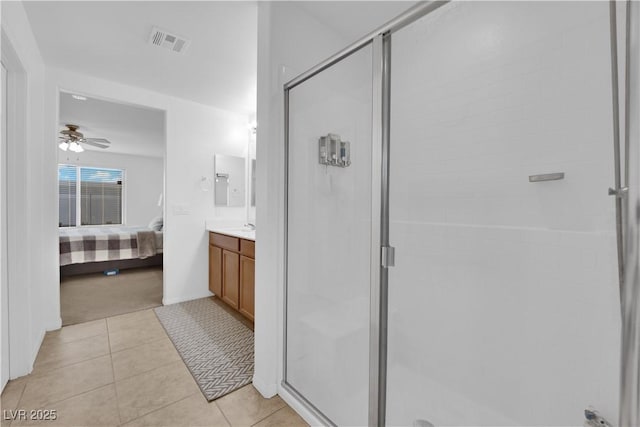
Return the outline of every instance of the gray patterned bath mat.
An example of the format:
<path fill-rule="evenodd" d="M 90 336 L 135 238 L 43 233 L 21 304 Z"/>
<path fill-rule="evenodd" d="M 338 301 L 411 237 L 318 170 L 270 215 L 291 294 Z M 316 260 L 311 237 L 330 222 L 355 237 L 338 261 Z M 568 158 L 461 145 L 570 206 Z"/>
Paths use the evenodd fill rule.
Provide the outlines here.
<path fill-rule="evenodd" d="M 228 313 L 209 298 L 205 298 L 161 307 L 154 309 L 158 318 L 208 401 L 221 397 L 251 382 L 254 369 L 254 334 L 248 327 Z"/>

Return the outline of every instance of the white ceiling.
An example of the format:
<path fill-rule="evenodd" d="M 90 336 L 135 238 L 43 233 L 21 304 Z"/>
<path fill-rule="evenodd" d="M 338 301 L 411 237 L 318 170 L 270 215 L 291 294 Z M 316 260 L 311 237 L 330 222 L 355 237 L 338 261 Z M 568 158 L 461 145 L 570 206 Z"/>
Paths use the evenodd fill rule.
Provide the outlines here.
<path fill-rule="evenodd" d="M 244 114 L 255 113 L 256 103 L 257 31 L 257 2 L 218 1 L 25 1 L 24 5 L 38 44 L 46 64 L 122 83 L 139 87 Z M 182 55 L 147 43 L 153 25 L 191 40 L 191 46 Z"/>
<path fill-rule="evenodd" d="M 256 108 L 257 28 L 257 2 L 231 1 L 152 1 L 24 1 L 24 5 L 38 44 L 46 64 L 178 97 L 244 114 L 253 114 Z M 164 114 L 160 111 L 90 98 L 83 102 L 63 92 L 60 97 L 60 129 L 67 123 L 77 124 L 86 137 L 107 138 L 113 143 L 107 150 L 85 146 L 91 150 L 162 157 L 164 153 Z M 296 3 L 309 13 L 347 39 L 357 39 L 409 7 L 416 2 L 365 1 L 343 2 L 337 14 L 334 1 L 309 1 Z M 191 44 L 183 55 L 148 44 L 148 38 L 154 25 L 191 40 Z M 353 20 L 360 15 L 363 19 Z"/>
<path fill-rule="evenodd" d="M 160 157 L 164 157 L 164 134 L 165 128 L 163 111 L 100 100 L 88 97 L 85 101 L 75 100 L 70 93 L 60 93 L 60 130 L 64 129 L 65 123 L 80 125 L 79 131 L 87 138 L 107 138 L 111 143 L 110 147 L 106 149 L 97 148 L 84 144 L 83 148 L 101 152 Z"/>

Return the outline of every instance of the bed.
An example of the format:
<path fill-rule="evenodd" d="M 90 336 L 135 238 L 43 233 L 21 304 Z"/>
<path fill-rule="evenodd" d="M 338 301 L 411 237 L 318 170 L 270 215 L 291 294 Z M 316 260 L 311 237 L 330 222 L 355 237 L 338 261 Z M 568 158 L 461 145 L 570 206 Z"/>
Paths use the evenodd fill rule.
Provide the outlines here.
<path fill-rule="evenodd" d="M 95 227 L 60 228 L 59 247 L 61 276 L 66 276 L 96 272 L 100 272 L 116 268 L 121 269 L 160 265 L 162 265 L 163 239 L 163 233 L 144 226 L 101 226 Z"/>

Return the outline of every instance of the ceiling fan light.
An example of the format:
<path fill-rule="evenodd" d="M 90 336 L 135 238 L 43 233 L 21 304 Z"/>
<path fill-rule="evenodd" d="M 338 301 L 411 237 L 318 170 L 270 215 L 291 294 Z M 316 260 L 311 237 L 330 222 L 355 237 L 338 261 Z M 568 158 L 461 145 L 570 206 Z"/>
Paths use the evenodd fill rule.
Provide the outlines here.
<path fill-rule="evenodd" d="M 77 145 L 76 152 L 79 153 L 85 151 L 83 147 L 78 143 Z"/>
<path fill-rule="evenodd" d="M 69 146 L 69 150 L 73 152 L 79 152 L 78 149 L 80 148 L 79 144 L 76 143 L 78 142 L 72 141 Z"/>
<path fill-rule="evenodd" d="M 59 148 L 64 151 L 68 151 L 67 150 L 69 147 L 69 145 L 67 141 L 63 141 L 59 143 Z"/>

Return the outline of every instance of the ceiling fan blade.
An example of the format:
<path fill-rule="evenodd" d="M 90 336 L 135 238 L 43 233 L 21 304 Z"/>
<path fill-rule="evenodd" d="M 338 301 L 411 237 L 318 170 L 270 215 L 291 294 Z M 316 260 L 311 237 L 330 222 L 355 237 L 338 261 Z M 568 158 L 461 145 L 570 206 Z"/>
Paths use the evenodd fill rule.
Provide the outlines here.
<path fill-rule="evenodd" d="M 108 140 L 104 138 L 85 138 L 84 141 L 89 142 L 94 142 L 100 144 L 110 144 L 112 143 Z"/>
<path fill-rule="evenodd" d="M 104 149 L 109 148 L 109 145 L 103 144 L 97 142 L 92 139 L 86 139 L 88 140 L 83 140 L 82 143 L 85 144 L 100 148 Z"/>

